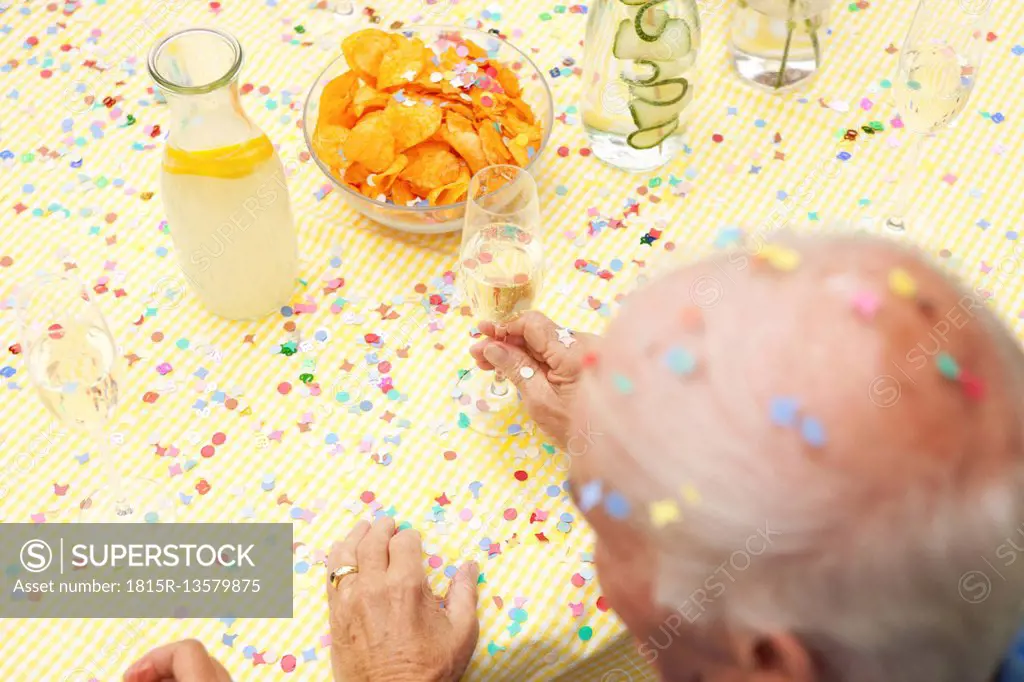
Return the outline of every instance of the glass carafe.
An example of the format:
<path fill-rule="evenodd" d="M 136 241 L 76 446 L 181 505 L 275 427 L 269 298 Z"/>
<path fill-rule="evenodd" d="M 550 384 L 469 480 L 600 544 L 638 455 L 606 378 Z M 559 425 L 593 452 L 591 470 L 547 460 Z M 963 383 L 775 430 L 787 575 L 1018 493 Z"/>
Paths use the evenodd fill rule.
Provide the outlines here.
<path fill-rule="evenodd" d="M 584 56 L 582 119 L 594 155 L 613 166 L 632 172 L 649 171 L 668 162 L 683 149 L 687 118 L 694 93 L 693 72 L 700 46 L 701 30 L 696 0 L 596 0 L 590 5 Z"/>
<path fill-rule="evenodd" d="M 822 67 L 828 33 L 828 20 L 831 0 L 737 0 L 730 31 L 730 48 L 733 66 L 740 78 L 757 87 L 774 91 L 787 90 L 808 82 Z"/>
<path fill-rule="evenodd" d="M 161 183 L 164 204 L 178 263 L 196 295 L 210 312 L 229 319 L 251 319 L 261 317 L 288 303 L 298 274 L 297 239 L 282 161 L 265 133 L 247 117 L 240 103 L 237 81 L 242 63 L 242 48 L 234 37 L 218 30 L 194 28 L 175 33 L 157 44 L 149 55 L 149 72 L 169 103 L 171 118 L 163 162 Z"/>

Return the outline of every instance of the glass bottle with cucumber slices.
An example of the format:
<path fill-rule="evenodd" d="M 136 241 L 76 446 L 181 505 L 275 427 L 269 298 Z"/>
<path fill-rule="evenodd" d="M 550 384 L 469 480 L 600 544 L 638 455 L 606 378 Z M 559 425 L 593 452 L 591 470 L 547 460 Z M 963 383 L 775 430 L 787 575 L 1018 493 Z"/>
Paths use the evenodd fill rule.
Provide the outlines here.
<path fill-rule="evenodd" d="M 590 6 L 585 50 L 582 118 L 594 155 L 613 166 L 632 172 L 645 172 L 664 165 L 683 149 L 687 115 L 694 93 L 692 74 L 700 46 L 700 24 L 696 0 L 595 0 Z"/>

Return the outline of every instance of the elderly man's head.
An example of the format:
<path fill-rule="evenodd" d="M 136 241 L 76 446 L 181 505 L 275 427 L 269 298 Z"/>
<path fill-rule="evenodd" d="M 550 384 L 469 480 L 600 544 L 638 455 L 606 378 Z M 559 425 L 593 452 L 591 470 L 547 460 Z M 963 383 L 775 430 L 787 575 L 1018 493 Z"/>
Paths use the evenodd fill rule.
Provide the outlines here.
<path fill-rule="evenodd" d="M 991 677 L 1016 628 L 1024 584 L 1024 463 L 1022 456 L 1024 364 L 1016 342 L 980 303 L 915 256 L 875 239 L 849 238 L 789 238 L 755 256 L 741 252 L 693 266 L 661 279 L 628 303 L 609 330 L 576 405 L 575 427 L 590 436 L 573 453 L 572 491 L 599 536 L 597 560 L 602 589 L 666 680 L 814 680 L 928 682 L 980 682 Z"/>

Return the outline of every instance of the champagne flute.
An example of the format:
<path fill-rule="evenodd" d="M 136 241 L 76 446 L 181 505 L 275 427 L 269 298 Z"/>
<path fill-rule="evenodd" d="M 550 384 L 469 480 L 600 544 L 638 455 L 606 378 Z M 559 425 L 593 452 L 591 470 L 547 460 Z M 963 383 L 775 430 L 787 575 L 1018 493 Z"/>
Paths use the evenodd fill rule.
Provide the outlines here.
<path fill-rule="evenodd" d="M 544 263 L 538 190 L 534 178 L 524 169 L 509 165 L 493 165 L 480 170 L 472 179 L 469 186 L 459 262 L 459 278 L 464 296 L 476 317 L 496 324 L 500 332 L 503 325 L 532 307 L 543 283 Z M 507 378 L 497 372 L 492 375 L 468 374 L 459 383 L 459 402 L 472 404 L 477 415 L 470 425 L 475 430 L 490 436 L 515 435 L 522 426 L 507 424 L 518 403 L 516 392 Z"/>
<path fill-rule="evenodd" d="M 894 231 L 904 231 L 910 188 L 915 180 L 926 137 L 950 125 L 967 105 L 978 77 L 986 39 L 985 22 L 990 3 L 977 0 L 920 0 L 900 56 L 898 73 L 893 84 L 893 94 L 903 122 L 913 136 L 886 225 Z"/>
<path fill-rule="evenodd" d="M 81 522 L 128 522 L 158 520 L 150 513 L 142 513 L 137 495 L 145 490 L 148 502 L 160 498 L 152 481 L 127 481 L 121 477 L 110 451 L 106 428 L 117 407 L 119 393 L 116 373 L 117 347 L 106 320 L 82 283 L 71 274 L 41 274 L 20 291 L 16 298 L 22 333 L 22 344 L 29 378 L 42 402 L 54 416 L 68 426 L 87 432 L 98 448 L 99 458 L 107 468 L 107 485 L 93 492 L 82 509 Z"/>

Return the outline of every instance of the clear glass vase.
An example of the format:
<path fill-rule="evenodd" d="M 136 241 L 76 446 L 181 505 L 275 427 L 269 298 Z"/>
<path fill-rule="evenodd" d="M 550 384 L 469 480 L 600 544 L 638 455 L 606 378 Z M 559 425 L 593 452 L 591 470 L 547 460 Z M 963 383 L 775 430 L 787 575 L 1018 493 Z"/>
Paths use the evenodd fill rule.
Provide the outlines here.
<path fill-rule="evenodd" d="M 822 67 L 828 33 L 827 27 L 831 0 L 737 0 L 737 7 L 731 23 L 730 36 L 730 49 L 733 67 L 741 79 L 759 88 L 777 91 L 792 89 L 807 82 Z"/>
<path fill-rule="evenodd" d="M 688 111 L 694 95 L 693 72 L 701 42 L 700 20 L 696 0 L 596 0 L 590 5 L 584 56 L 582 119 L 594 155 L 609 164 L 631 172 L 650 171 L 667 163 L 683 149 Z"/>
<path fill-rule="evenodd" d="M 168 101 L 171 117 L 162 168 L 162 196 L 179 267 L 196 295 L 213 314 L 230 319 L 255 319 L 269 314 L 289 302 L 298 272 L 298 247 L 283 164 L 266 134 L 245 114 L 239 98 L 238 83 L 243 51 L 235 37 L 217 30 L 196 28 L 177 32 L 155 46 L 149 56 L 149 73 Z"/>

